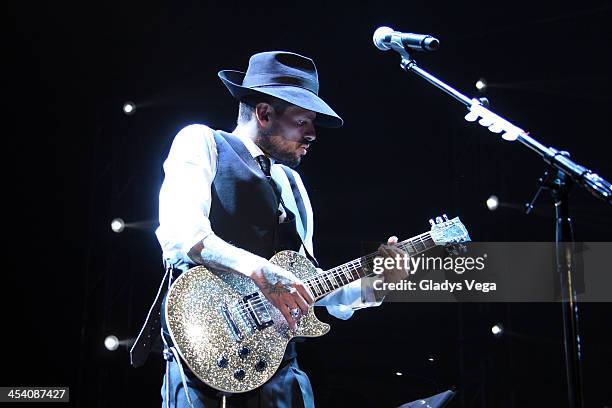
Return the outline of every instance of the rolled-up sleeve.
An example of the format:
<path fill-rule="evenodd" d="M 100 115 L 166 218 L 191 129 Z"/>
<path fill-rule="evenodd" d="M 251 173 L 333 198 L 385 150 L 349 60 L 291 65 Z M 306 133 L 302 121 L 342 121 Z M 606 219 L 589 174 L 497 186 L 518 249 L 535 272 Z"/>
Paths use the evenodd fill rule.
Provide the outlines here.
<path fill-rule="evenodd" d="M 194 124 L 183 128 L 175 137 L 164 165 L 164 180 L 160 189 L 159 202 L 159 226 L 155 233 L 162 248 L 164 258 L 170 262 L 175 262 L 179 260 L 190 261 L 187 254 L 194 245 L 212 233 L 209 217 L 211 202 L 211 187 L 216 171 L 217 152 L 213 134 L 211 129 L 204 125 Z"/>

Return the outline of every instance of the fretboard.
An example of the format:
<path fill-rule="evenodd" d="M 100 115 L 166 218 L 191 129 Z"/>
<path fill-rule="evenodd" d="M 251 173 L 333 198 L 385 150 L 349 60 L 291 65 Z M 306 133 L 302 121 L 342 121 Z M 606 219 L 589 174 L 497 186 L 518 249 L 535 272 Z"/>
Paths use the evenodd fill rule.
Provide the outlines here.
<path fill-rule="evenodd" d="M 322 298 L 329 293 L 364 277 L 374 275 L 373 270 L 374 258 L 381 256 L 376 253 L 372 253 L 323 272 L 305 281 L 316 299 Z M 408 256 L 415 256 L 436 246 L 435 242 L 432 238 L 430 232 L 425 233 L 398 243 L 397 247 L 407 252 Z"/>

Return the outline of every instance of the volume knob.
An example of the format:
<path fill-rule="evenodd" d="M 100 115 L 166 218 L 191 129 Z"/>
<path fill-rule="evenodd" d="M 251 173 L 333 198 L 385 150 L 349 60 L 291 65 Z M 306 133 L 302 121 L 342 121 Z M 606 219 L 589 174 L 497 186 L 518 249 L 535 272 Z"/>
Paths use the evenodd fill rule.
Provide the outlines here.
<path fill-rule="evenodd" d="M 217 359 L 217 365 L 222 368 L 226 368 L 228 365 L 228 359 L 224 356 L 222 356 Z"/>
<path fill-rule="evenodd" d="M 245 371 L 243 369 L 239 369 L 234 372 L 234 377 L 238 380 L 243 380 L 245 376 Z"/>
<path fill-rule="evenodd" d="M 249 348 L 245 346 L 246 347 L 242 347 L 238 352 L 239 357 L 243 359 L 247 357 L 249 355 L 250 351 L 250 349 Z"/>
<path fill-rule="evenodd" d="M 263 359 L 261 359 L 256 363 L 255 367 L 255 371 L 260 372 L 264 371 L 267 366 L 267 362 Z"/>

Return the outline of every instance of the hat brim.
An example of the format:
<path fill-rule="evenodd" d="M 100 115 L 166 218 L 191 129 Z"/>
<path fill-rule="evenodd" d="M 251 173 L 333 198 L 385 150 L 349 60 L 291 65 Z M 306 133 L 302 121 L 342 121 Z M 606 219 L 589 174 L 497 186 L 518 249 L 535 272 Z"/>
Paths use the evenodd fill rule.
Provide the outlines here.
<path fill-rule="evenodd" d="M 249 88 L 241 85 L 244 79 L 245 73 L 239 71 L 229 70 L 224 70 L 217 73 L 220 79 L 228 89 L 234 98 L 241 100 L 249 96 L 260 94 L 270 95 L 302 108 L 318 113 L 314 122 L 318 126 L 333 128 L 341 127 L 344 124 L 342 118 L 334 112 L 332 108 L 317 95 L 309 90 L 295 86 L 284 85 L 259 87 L 260 88 Z"/>

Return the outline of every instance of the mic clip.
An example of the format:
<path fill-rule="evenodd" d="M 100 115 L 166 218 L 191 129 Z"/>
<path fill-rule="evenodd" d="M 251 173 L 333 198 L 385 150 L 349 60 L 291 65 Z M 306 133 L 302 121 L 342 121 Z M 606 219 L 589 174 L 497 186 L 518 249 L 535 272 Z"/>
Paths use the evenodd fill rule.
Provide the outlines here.
<path fill-rule="evenodd" d="M 416 61 L 412 58 L 408 52 L 408 50 L 403 44 L 401 36 L 397 35 L 392 35 L 389 44 L 391 48 L 399 54 L 401 58 L 400 67 L 404 70 L 408 71 L 411 67 L 416 65 Z"/>

